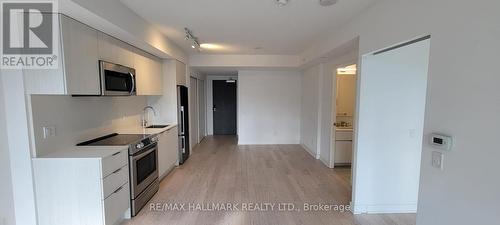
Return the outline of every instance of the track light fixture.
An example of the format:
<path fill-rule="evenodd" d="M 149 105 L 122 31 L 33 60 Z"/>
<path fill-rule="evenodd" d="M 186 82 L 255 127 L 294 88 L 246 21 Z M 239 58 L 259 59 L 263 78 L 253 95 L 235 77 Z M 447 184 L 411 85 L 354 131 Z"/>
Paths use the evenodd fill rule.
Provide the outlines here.
<path fill-rule="evenodd" d="M 200 45 L 197 36 L 196 38 L 188 28 L 184 28 L 185 30 L 185 40 L 191 40 L 191 48 L 198 50 L 196 51 L 201 51 Z"/>

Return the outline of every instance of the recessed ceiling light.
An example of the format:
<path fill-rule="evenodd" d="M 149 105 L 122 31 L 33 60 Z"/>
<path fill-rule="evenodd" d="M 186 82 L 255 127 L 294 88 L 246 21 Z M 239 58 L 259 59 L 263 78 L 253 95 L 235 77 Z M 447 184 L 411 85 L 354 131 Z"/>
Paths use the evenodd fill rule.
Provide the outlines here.
<path fill-rule="evenodd" d="M 330 6 L 335 4 L 339 1 L 337 0 L 319 0 L 320 5 L 323 6 Z"/>
<path fill-rule="evenodd" d="M 289 2 L 289 0 L 275 0 L 276 4 L 280 7 L 286 6 Z"/>

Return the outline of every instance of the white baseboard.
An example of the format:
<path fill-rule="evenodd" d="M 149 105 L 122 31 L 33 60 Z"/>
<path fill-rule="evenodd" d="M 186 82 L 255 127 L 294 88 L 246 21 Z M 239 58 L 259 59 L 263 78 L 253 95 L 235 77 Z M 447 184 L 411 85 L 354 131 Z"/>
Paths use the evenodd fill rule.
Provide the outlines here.
<path fill-rule="evenodd" d="M 321 158 L 319 156 L 319 154 L 315 153 L 304 144 L 302 143 L 300 144 L 303 149 L 307 151 L 305 152 L 308 152 L 313 158 L 317 159 Z"/>
<path fill-rule="evenodd" d="M 319 158 L 322 163 L 329 168 L 333 168 L 333 166 L 331 166 L 329 161 L 325 161 L 324 159 L 320 157 L 321 158 Z"/>
<path fill-rule="evenodd" d="M 288 140 L 282 141 L 242 141 L 238 140 L 238 145 L 295 145 L 299 144 L 299 142 L 292 140 L 286 141 Z"/>
<path fill-rule="evenodd" d="M 353 214 L 382 214 L 403 213 L 416 213 L 417 211 L 417 204 L 397 204 L 393 205 L 355 205 L 351 208 L 353 208 Z"/>

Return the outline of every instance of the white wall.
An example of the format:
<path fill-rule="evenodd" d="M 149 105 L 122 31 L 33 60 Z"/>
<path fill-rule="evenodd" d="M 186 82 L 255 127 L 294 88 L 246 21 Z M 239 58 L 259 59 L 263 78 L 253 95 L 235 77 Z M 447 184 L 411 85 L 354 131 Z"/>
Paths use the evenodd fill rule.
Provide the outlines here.
<path fill-rule="evenodd" d="M 323 71 L 323 67 L 322 63 L 317 65 L 309 68 L 304 71 L 302 76 L 301 85 L 301 97 L 300 140 L 301 145 L 315 158 L 319 158 L 318 141 L 318 130 L 319 126 L 318 122 L 319 114 L 319 95 L 321 74 Z"/>
<path fill-rule="evenodd" d="M 3 145 L 0 149 L 0 180 L 2 180 L 2 184 L 0 186 L 0 223 L 7 225 L 11 225 L 15 224 L 15 217 L 13 197 L 10 163 L 9 149 Z M 0 143 L 8 143 L 7 134 L 7 130 L 5 118 L 6 118 L 5 112 L 5 108 L 4 99 L 0 97 Z M 2 96 L 4 95 L 3 84 L 1 77 L 0 79 L 0 93 Z"/>
<path fill-rule="evenodd" d="M 359 35 L 361 55 L 427 34 L 431 34 L 432 38 L 424 134 L 417 225 L 441 225 L 496 224 L 500 219 L 498 203 L 500 199 L 500 181 L 497 173 L 500 169 L 497 137 L 500 132 L 500 121 L 498 117 L 500 110 L 498 85 L 500 81 L 498 74 L 498 60 L 500 29 L 498 25 L 500 2 L 495 0 L 468 1 L 464 0 L 419 0 L 382 0 L 341 28 L 331 32 L 331 37 L 315 45 L 302 54 L 306 61 L 317 57 Z M 427 143 L 427 137 L 432 132 L 441 132 L 452 135 L 456 142 L 453 150 L 445 153 L 443 172 L 430 166 L 432 149 Z M 477 74 L 477 65 L 485 65 L 489 68 Z"/>
<path fill-rule="evenodd" d="M 44 155 L 56 151 L 67 150 L 78 143 L 101 136 L 127 129 L 140 127 L 141 116 L 146 103 L 146 96 L 124 97 L 82 97 L 60 96 L 33 95 L 31 99 L 35 143 L 34 147 L 38 156 Z M 56 126 L 56 136 L 44 140 L 42 126 Z"/>
<path fill-rule="evenodd" d="M 368 55 L 363 57 L 360 81 L 358 123 L 356 127 L 357 135 L 356 172 L 354 194 L 355 213 L 377 213 L 416 212 L 418 195 L 425 105 L 430 41 L 427 40 L 377 55 Z"/>
<path fill-rule="evenodd" d="M 197 54 L 190 56 L 189 61 L 190 65 L 194 67 L 209 67 L 244 68 L 257 68 L 255 67 L 272 69 L 281 68 L 296 68 L 300 66 L 301 62 L 299 56 L 293 55 L 217 55 Z"/>
<path fill-rule="evenodd" d="M 238 73 L 238 132 L 239 144 L 298 144 L 300 140 L 301 80 L 301 73 L 297 71 L 255 71 L 245 70 Z"/>
<path fill-rule="evenodd" d="M 357 62 L 358 52 L 357 40 L 351 44 L 333 51 L 329 59 L 324 59 L 319 63 L 309 67 L 303 71 L 302 80 L 302 95 L 301 118 L 301 145 L 314 157 L 321 160 L 327 167 L 333 167 L 333 156 L 331 146 L 333 124 L 332 115 L 334 96 L 333 94 L 335 91 L 334 79 L 337 67 L 343 66 Z"/>

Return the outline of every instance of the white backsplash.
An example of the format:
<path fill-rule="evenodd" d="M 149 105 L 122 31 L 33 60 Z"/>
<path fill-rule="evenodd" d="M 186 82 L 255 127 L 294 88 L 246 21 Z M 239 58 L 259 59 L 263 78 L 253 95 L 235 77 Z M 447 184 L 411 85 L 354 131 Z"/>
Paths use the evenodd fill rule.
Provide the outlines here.
<path fill-rule="evenodd" d="M 33 123 L 34 146 L 36 156 L 45 155 L 57 151 L 69 150 L 78 143 L 114 132 L 118 132 L 121 129 L 140 126 L 140 121 L 143 109 L 147 103 L 146 97 L 142 96 L 114 97 L 82 97 L 39 95 L 32 95 L 31 100 Z M 55 136 L 44 139 L 43 134 L 43 126 L 54 126 L 56 130 Z"/>

